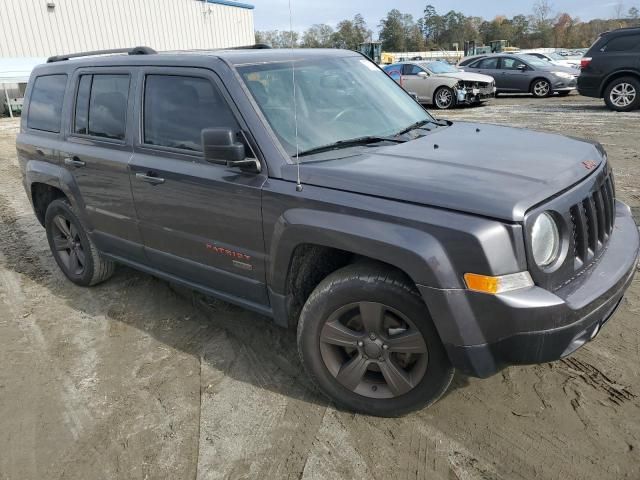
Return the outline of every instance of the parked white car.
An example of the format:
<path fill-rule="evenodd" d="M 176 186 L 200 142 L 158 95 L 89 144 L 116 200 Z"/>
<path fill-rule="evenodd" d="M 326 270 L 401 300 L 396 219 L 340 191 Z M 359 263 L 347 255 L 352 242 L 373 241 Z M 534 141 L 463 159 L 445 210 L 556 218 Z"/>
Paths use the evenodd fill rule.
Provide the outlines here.
<path fill-rule="evenodd" d="M 397 63 L 383 67 L 384 70 L 410 93 L 415 95 L 420 103 L 434 106 L 439 109 L 449 109 L 462 104 L 470 105 L 483 102 L 495 96 L 496 89 L 494 78 L 486 75 L 461 71 L 457 68 L 442 61 L 410 61 Z"/>
<path fill-rule="evenodd" d="M 553 52 L 549 53 L 537 52 L 529 52 L 523 51 L 519 54 L 534 56 L 547 61 L 554 65 L 578 69 L 580 68 L 580 59 L 570 58 L 565 57 Z"/>

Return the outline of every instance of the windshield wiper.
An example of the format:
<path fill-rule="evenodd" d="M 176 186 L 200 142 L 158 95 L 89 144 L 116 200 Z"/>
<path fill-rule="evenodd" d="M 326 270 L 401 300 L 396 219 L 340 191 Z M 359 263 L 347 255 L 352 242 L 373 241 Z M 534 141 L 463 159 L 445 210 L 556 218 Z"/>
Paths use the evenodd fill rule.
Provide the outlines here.
<path fill-rule="evenodd" d="M 439 121 L 430 119 L 426 119 L 417 122 L 411 125 L 397 134 L 398 136 L 403 135 L 411 131 L 419 128 L 427 124 L 431 123 L 437 126 L 443 126 Z"/>
<path fill-rule="evenodd" d="M 388 141 L 388 142 L 399 143 L 403 143 L 407 141 L 405 140 L 393 137 L 371 136 L 366 136 L 362 137 L 338 141 L 333 143 L 303 151 L 298 154 L 301 157 L 315 154 L 361 145 L 366 145 Z"/>

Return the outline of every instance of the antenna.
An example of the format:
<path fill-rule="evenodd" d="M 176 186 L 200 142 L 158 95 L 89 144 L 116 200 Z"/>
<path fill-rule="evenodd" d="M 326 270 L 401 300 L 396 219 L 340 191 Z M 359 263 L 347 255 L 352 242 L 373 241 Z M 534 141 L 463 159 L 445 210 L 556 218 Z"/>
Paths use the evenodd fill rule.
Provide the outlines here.
<path fill-rule="evenodd" d="M 290 32 L 290 47 L 292 50 L 292 70 L 293 92 L 294 118 L 295 128 L 296 156 L 297 179 L 296 184 L 296 192 L 302 192 L 303 188 L 300 177 L 299 148 L 298 135 L 297 103 L 296 79 L 295 76 L 295 61 L 293 49 L 294 49 L 294 37 L 291 0 L 289 0 Z"/>

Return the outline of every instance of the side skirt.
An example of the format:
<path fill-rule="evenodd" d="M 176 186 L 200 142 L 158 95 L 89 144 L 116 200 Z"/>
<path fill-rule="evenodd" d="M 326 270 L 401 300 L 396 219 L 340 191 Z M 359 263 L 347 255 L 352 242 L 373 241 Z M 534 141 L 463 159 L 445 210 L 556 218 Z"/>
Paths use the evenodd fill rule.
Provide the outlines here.
<path fill-rule="evenodd" d="M 201 293 L 255 312 L 270 318 L 274 317 L 273 310 L 268 306 L 263 305 L 240 298 L 187 281 L 182 278 L 163 272 L 143 264 L 128 260 L 116 255 L 103 253 L 102 255 L 106 258 L 161 279 Z"/>

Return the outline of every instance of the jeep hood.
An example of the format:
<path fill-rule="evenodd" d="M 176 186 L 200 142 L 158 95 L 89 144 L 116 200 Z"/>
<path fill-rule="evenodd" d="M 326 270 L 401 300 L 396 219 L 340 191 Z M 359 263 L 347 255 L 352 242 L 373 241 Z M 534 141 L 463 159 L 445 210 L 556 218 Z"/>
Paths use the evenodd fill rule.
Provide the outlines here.
<path fill-rule="evenodd" d="M 442 127 L 421 138 L 402 144 L 377 147 L 359 147 L 330 152 L 331 160 L 307 159 L 300 166 L 302 183 L 306 184 L 466 212 L 511 221 L 521 221 L 529 209 L 577 183 L 597 170 L 606 160 L 602 148 L 596 144 L 559 135 L 494 125 L 457 122 L 448 127 Z M 286 180 L 296 181 L 296 165 L 288 165 L 282 172 Z"/>

